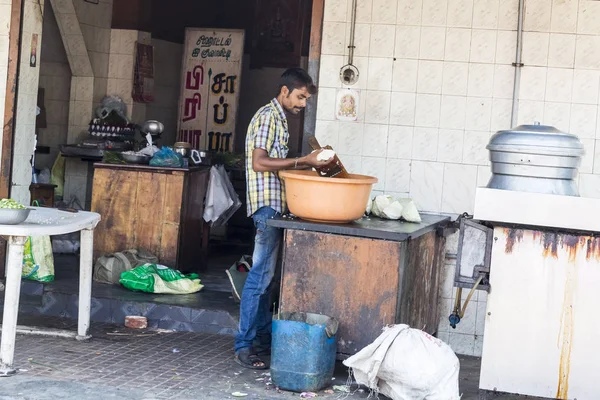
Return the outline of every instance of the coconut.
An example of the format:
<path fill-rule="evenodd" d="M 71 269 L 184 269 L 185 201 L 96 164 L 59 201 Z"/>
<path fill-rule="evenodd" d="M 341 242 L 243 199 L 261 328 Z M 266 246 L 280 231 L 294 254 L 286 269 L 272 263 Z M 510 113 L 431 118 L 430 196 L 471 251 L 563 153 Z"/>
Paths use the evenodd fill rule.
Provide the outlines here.
<path fill-rule="evenodd" d="M 402 214 L 402 218 L 409 222 L 413 222 L 418 223 L 422 222 L 419 212 L 412 198 L 402 198 L 397 200 L 403 207 Z"/>
<path fill-rule="evenodd" d="M 383 213 L 384 208 L 388 206 L 393 200 L 392 196 L 386 195 L 379 195 L 374 198 L 372 205 L 372 213 L 377 216 L 381 218 L 384 218 Z"/>

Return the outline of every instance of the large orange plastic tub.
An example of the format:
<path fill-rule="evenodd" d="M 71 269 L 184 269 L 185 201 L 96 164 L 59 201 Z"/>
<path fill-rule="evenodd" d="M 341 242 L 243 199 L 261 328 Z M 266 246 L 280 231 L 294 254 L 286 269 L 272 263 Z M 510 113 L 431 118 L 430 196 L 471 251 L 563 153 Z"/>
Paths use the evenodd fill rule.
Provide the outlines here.
<path fill-rule="evenodd" d="M 297 171 L 282 171 L 278 174 L 284 181 L 288 208 L 291 213 L 301 218 L 309 221 L 333 223 L 346 223 L 359 219 L 364 215 L 373 185 L 378 182 L 378 178 L 362 175 L 350 174 L 350 178 L 328 178 L 320 177 L 316 171 Z"/>

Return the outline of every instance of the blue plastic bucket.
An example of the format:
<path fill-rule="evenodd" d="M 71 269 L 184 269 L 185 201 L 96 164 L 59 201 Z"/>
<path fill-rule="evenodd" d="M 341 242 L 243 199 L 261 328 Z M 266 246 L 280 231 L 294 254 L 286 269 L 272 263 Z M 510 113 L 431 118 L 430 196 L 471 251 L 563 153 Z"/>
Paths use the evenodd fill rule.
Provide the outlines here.
<path fill-rule="evenodd" d="M 336 337 L 338 322 L 333 318 L 323 315 L 308 313 L 282 313 L 279 318 L 273 320 L 272 331 L 271 377 L 274 384 L 283 389 L 297 392 L 321 390 L 331 384 L 335 366 L 337 342 Z"/>

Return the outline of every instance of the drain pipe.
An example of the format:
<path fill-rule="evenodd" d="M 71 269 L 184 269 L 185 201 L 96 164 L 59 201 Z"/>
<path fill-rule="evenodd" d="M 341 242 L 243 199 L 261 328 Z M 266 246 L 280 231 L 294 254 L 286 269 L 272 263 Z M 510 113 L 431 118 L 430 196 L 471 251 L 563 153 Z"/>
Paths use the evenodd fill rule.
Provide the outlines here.
<path fill-rule="evenodd" d="M 516 53 L 515 62 L 511 65 L 515 66 L 514 81 L 512 102 L 511 123 L 511 128 L 517 126 L 518 114 L 518 102 L 521 73 L 521 68 L 523 67 L 522 58 L 523 27 L 525 0 L 519 0 L 517 34 Z"/>
<path fill-rule="evenodd" d="M 352 7 L 350 34 L 350 39 L 348 49 L 349 47 L 349 51 L 348 64 L 353 66 L 353 61 L 355 46 L 355 32 L 356 22 L 357 4 L 357 0 L 353 0 Z"/>
<path fill-rule="evenodd" d="M 349 49 L 348 58 L 348 63 L 340 68 L 340 78 L 342 83 L 346 85 L 353 85 L 357 81 L 359 76 L 359 72 L 357 68 L 353 65 L 353 61 L 355 46 L 355 36 L 356 20 L 357 4 L 357 0 L 353 0 L 352 5 L 352 10 L 350 32 L 350 36 L 348 48 Z"/>

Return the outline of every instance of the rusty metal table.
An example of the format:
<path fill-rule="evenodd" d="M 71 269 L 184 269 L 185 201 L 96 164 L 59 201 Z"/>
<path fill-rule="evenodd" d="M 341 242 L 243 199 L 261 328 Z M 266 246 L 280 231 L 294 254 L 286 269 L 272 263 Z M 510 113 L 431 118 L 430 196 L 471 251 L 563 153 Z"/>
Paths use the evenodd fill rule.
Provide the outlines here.
<path fill-rule="evenodd" d="M 284 312 L 310 312 L 323 314 L 336 318 L 340 323 L 338 338 L 338 358 L 343 359 L 357 352 L 376 339 L 385 325 L 401 323 L 435 334 L 439 320 L 438 295 L 444 258 L 445 236 L 450 218 L 442 215 L 423 214 L 421 224 L 384 220 L 374 217 L 362 219 L 349 224 L 326 224 L 282 217 L 269 220 L 268 225 L 284 229 L 282 264 L 282 276 L 279 311 Z"/>

